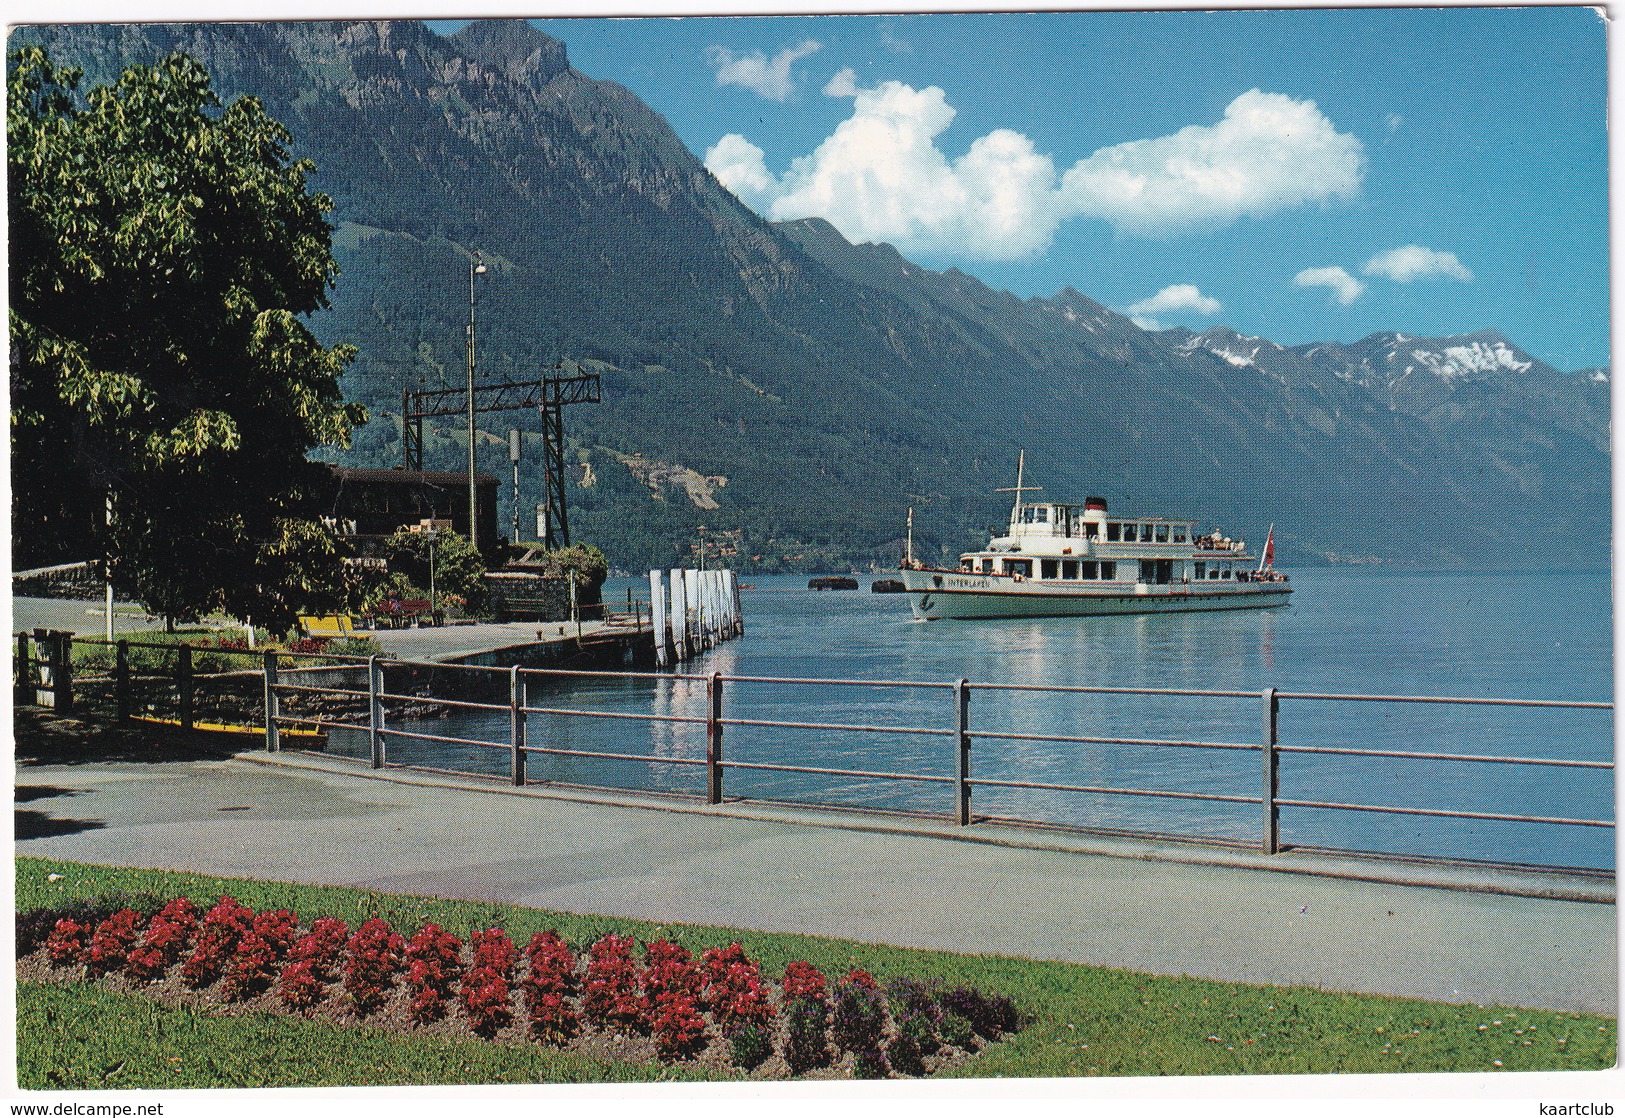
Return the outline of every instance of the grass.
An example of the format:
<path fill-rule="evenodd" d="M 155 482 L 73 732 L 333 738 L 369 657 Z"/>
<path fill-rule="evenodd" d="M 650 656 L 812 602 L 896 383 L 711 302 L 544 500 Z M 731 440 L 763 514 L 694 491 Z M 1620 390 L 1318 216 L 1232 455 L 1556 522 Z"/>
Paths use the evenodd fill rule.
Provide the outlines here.
<path fill-rule="evenodd" d="M 1543 1010 L 1449 1005 L 1416 1000 L 1146 975 L 1098 967 L 897 948 L 823 938 L 577 916 L 501 905 L 17 858 L 17 910 L 22 911 L 116 890 L 188 896 L 205 905 L 227 892 L 252 908 L 288 907 L 307 920 L 326 914 L 354 922 L 376 914 L 408 932 L 430 918 L 462 936 L 479 927 L 502 924 L 518 943 L 551 926 L 578 947 L 611 930 L 647 939 L 663 934 L 695 951 L 738 939 L 769 975 L 800 958 L 832 973 L 862 966 L 881 980 L 907 976 L 971 984 L 1011 996 L 1031 1020 L 1020 1033 L 986 1050 L 953 1074 L 995 1077 L 1595 1070 L 1615 1064 L 1616 1022 L 1608 1017 Z M 680 1066 L 599 1063 L 534 1046 L 510 1047 L 385 1033 L 261 1015 L 225 1017 L 157 1006 L 145 999 L 77 984 L 23 986 L 18 995 L 18 1084 L 28 1088 L 280 1086 L 665 1080 L 696 1077 Z"/>

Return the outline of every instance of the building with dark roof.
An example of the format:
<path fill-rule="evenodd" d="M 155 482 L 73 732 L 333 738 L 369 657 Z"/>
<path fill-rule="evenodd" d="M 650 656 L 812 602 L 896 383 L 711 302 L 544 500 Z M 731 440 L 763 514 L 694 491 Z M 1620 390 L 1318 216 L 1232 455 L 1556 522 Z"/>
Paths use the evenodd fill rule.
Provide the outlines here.
<path fill-rule="evenodd" d="M 358 537 L 385 537 L 426 520 L 450 521 L 453 531 L 469 536 L 468 473 L 451 471 L 417 471 L 398 468 L 378 469 L 331 466 L 335 486 L 331 516 L 347 526 Z M 500 543 L 496 530 L 498 478 L 479 472 L 475 476 L 477 521 L 475 543 L 482 554 L 492 554 Z"/>

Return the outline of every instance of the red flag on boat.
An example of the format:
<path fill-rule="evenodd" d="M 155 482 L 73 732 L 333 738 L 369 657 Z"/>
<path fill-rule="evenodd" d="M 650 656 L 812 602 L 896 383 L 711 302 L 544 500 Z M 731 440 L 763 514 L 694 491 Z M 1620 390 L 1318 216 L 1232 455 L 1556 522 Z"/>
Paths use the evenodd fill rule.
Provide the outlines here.
<path fill-rule="evenodd" d="M 1273 536 L 1273 525 L 1272 523 L 1262 554 L 1260 565 L 1258 569 L 1261 572 L 1272 567 L 1274 555 Z"/>

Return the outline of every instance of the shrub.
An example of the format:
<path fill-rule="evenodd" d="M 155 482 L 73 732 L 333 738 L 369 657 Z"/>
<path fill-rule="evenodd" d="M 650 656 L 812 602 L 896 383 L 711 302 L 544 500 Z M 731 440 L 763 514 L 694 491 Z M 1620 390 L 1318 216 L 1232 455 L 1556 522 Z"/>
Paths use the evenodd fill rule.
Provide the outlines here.
<path fill-rule="evenodd" d="M 822 1004 L 826 996 L 827 988 L 825 976 L 814 967 L 806 962 L 792 962 L 786 967 L 781 986 L 785 999 L 813 998 Z"/>
<path fill-rule="evenodd" d="M 446 1000 L 450 995 L 452 985 L 461 973 L 461 940 L 432 922 L 425 924 L 406 946 L 404 954 L 407 970 L 406 983 L 417 991 L 411 1003 L 410 1015 L 414 1023 L 424 1023 L 444 1016 Z"/>
<path fill-rule="evenodd" d="M 746 1022 L 736 1029 L 729 1038 L 732 1062 L 738 1067 L 747 1071 L 752 1071 L 772 1056 L 774 1048 L 770 1031 L 760 1023 Z"/>
<path fill-rule="evenodd" d="M 405 944 L 401 936 L 391 930 L 388 923 L 374 916 L 364 923 L 350 938 L 347 945 L 349 957 L 344 968 L 344 984 L 358 1013 L 364 1015 L 378 1009 L 393 986 L 395 973 L 400 969 Z"/>
<path fill-rule="evenodd" d="M 699 998 L 703 983 L 702 976 L 690 953 L 683 947 L 665 940 L 657 940 L 647 945 L 645 950 L 647 966 L 643 975 L 644 1000 L 649 1010 L 657 1050 L 664 1056 L 684 1056 L 692 1054 L 705 1046 L 705 1023 L 699 1012 Z"/>
<path fill-rule="evenodd" d="M 53 929 L 45 942 L 48 957 L 54 965 L 72 965 L 84 962 L 87 954 L 86 938 L 91 928 L 66 916 L 57 920 Z"/>
<path fill-rule="evenodd" d="M 223 896 L 203 917 L 194 951 L 183 967 L 183 981 L 192 988 L 201 988 L 218 979 L 230 961 L 242 937 L 252 929 L 254 913 L 228 896 Z"/>
<path fill-rule="evenodd" d="M 962 987 L 947 991 L 937 999 L 943 1009 L 964 1019 L 977 1035 L 995 1041 L 1004 1034 L 1019 1031 L 1021 1024 L 1020 1015 L 1009 997 L 986 995 L 976 988 Z"/>
<path fill-rule="evenodd" d="M 290 1008 L 308 1015 L 325 995 L 325 984 L 318 975 L 314 963 L 304 959 L 296 959 L 284 968 L 277 982 L 278 995 L 281 1001 Z"/>
<path fill-rule="evenodd" d="M 576 960 L 568 945 L 553 931 L 534 933 L 526 950 L 529 971 L 521 984 L 533 1036 L 547 1043 L 563 1044 L 579 1032 L 580 1016 L 568 999 L 578 986 L 575 975 Z"/>
<path fill-rule="evenodd" d="M 111 915 L 123 909 L 132 909 L 144 917 L 149 917 L 160 909 L 160 902 L 150 894 L 117 891 L 95 897 L 72 900 L 62 905 L 32 910 L 26 913 L 17 913 L 15 919 L 17 956 L 21 957 L 33 952 L 46 942 L 60 920 L 68 919 L 90 931 Z"/>
<path fill-rule="evenodd" d="M 95 977 L 122 970 L 126 963 L 129 952 L 137 944 L 143 922 L 142 915 L 127 907 L 110 916 L 98 925 L 89 943 L 85 956 L 88 975 Z"/>
<path fill-rule="evenodd" d="M 492 966 L 476 966 L 464 977 L 461 994 L 461 1001 L 475 1033 L 488 1039 L 512 1022 L 513 1018 L 510 989 L 507 980 Z"/>
<path fill-rule="evenodd" d="M 588 1019 L 601 1026 L 641 1031 L 647 1027 L 646 1005 L 639 988 L 637 969 L 632 957 L 633 939 L 610 933 L 590 946 L 583 1009 Z"/>
<path fill-rule="evenodd" d="M 939 1024 L 939 1035 L 942 1042 L 956 1048 L 974 1052 L 976 1044 L 974 1031 L 969 1022 L 955 1013 L 945 1012 Z"/>
<path fill-rule="evenodd" d="M 511 980 L 520 953 L 502 928 L 492 928 L 485 931 L 476 931 L 470 938 L 473 954 L 472 968 L 486 967 L 493 970 L 506 980 Z"/>
<path fill-rule="evenodd" d="M 335 977 L 340 957 L 350 937 L 350 929 L 343 920 L 325 917 L 316 920 L 307 933 L 296 941 L 290 952 L 290 958 L 296 963 L 307 963 L 310 976 L 319 983 L 331 982 Z"/>
<path fill-rule="evenodd" d="M 881 997 L 875 989 L 856 980 L 855 976 L 864 972 L 854 972 L 835 988 L 831 1032 L 836 1046 L 854 1055 L 854 1074 L 861 1078 L 883 1078 L 887 1073 L 886 1061 L 882 1049 L 884 1034 L 884 1011 Z"/>
<path fill-rule="evenodd" d="M 701 955 L 705 973 L 703 1001 L 725 1033 L 730 1034 L 737 1025 L 748 1021 L 765 1022 L 775 1014 L 761 981 L 757 966 L 744 953 L 741 945 L 736 942 L 724 949 L 710 948 Z"/>
<path fill-rule="evenodd" d="M 806 995 L 790 1000 L 786 1009 L 787 1037 L 785 1047 L 785 1057 L 792 1073 L 799 1075 L 810 1069 L 827 1066 L 831 1059 L 826 1033 L 829 1016 L 828 1009 L 823 1000 Z"/>
<path fill-rule="evenodd" d="M 229 1001 L 245 1000 L 258 994 L 269 988 L 276 977 L 278 955 L 273 942 L 251 929 L 239 941 L 233 956 L 231 967 L 222 984 L 221 993 Z"/>
<path fill-rule="evenodd" d="M 916 980 L 904 978 L 895 980 L 887 985 L 885 990 L 892 1019 L 900 1035 L 908 1038 L 922 1056 L 932 1055 L 940 1049 L 938 1029 L 943 1013 L 932 991 L 927 985 Z"/>
<path fill-rule="evenodd" d="M 191 931 L 184 922 L 172 921 L 161 913 L 153 918 L 140 945 L 131 950 L 127 958 L 126 972 L 129 977 L 139 982 L 159 978 L 176 962 L 189 943 Z"/>

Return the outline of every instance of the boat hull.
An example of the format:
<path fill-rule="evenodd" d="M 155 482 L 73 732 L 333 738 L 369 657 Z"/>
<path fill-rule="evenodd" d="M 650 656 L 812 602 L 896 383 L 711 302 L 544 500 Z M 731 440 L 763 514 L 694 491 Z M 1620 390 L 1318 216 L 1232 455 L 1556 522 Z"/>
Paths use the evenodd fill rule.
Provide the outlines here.
<path fill-rule="evenodd" d="M 1186 584 L 1163 585 L 1133 584 L 1112 588 L 1033 580 L 1015 581 L 1007 577 L 925 570 L 903 570 L 901 574 L 915 618 L 922 620 L 1064 617 L 1274 608 L 1288 604 L 1291 588 L 1283 583 L 1229 583 L 1224 585 Z"/>

